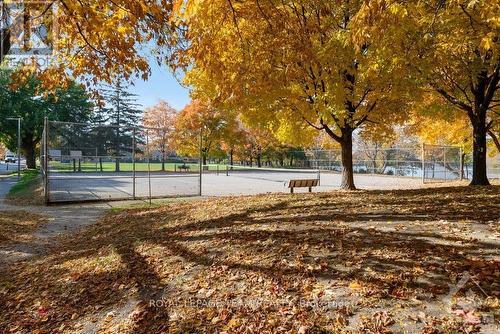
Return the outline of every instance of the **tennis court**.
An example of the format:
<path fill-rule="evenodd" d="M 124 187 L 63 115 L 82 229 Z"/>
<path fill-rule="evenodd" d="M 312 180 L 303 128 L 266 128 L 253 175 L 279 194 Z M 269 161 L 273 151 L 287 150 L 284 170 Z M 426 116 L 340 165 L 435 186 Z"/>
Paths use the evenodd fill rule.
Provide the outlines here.
<path fill-rule="evenodd" d="M 81 201 L 141 199 L 196 196 L 200 194 L 200 177 L 199 172 L 157 172 L 150 173 L 138 172 L 134 174 L 129 172 L 109 173 L 76 173 L 60 172 L 50 174 L 48 186 L 50 202 L 77 202 Z M 293 179 L 320 179 L 320 186 L 313 191 L 326 191 L 340 188 L 341 175 L 336 173 L 324 171 L 299 169 L 279 169 L 215 166 L 205 166 L 201 180 L 201 195 L 208 196 L 245 195 L 289 192 L 288 182 Z M 362 189 L 398 189 L 417 188 L 421 186 L 421 179 L 368 175 L 356 175 L 355 180 L 358 187 Z M 308 189 L 296 189 L 297 193 Z"/>
<path fill-rule="evenodd" d="M 67 202 L 119 200 L 154 198 L 160 198 L 194 196 L 199 195 L 199 174 L 193 173 L 150 173 L 136 173 L 135 178 L 133 173 L 121 172 L 119 173 L 54 173 L 50 174 L 48 182 L 48 201 L 53 203 L 56 202 Z"/>
<path fill-rule="evenodd" d="M 268 193 L 272 192 L 281 193 L 289 192 L 288 181 L 295 179 L 316 179 L 319 175 L 320 185 L 312 191 L 326 191 L 339 189 L 341 182 L 341 175 L 333 172 L 322 171 L 318 174 L 317 170 L 274 171 L 270 169 L 262 169 L 262 171 L 248 172 L 234 172 L 227 175 L 223 169 L 218 174 L 213 172 L 203 174 L 202 181 L 202 195 L 209 196 L 244 195 L 248 195 Z M 418 188 L 422 186 L 422 182 L 421 178 L 410 178 L 390 176 L 366 175 L 357 174 L 354 176 L 356 185 L 359 189 L 403 189 Z M 295 192 L 308 192 L 306 188 L 301 189 L 296 189 Z"/>

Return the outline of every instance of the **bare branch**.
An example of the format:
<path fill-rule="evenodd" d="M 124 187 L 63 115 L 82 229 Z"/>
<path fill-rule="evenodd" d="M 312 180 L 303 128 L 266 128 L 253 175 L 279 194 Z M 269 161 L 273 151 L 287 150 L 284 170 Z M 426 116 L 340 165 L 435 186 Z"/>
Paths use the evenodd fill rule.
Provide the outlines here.
<path fill-rule="evenodd" d="M 500 142 L 498 138 L 492 129 L 488 129 L 487 131 L 490 136 L 495 144 L 496 147 L 498 152 L 500 152 Z"/>
<path fill-rule="evenodd" d="M 314 124 L 308 120 L 303 116 L 304 117 L 302 117 L 305 122 L 312 127 L 317 130 L 323 130 L 324 128 L 324 126 L 318 126 Z"/>
<path fill-rule="evenodd" d="M 322 118 L 320 120 L 321 125 L 323 126 L 326 133 L 332 138 L 339 143 L 341 143 L 343 142 L 343 138 L 334 133 L 332 129 L 327 126 L 324 122 Z"/>

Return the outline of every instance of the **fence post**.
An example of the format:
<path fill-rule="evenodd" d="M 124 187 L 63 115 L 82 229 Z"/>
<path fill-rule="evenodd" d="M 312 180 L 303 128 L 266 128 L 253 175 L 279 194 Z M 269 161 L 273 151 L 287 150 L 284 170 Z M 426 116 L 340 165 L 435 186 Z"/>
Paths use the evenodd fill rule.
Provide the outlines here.
<path fill-rule="evenodd" d="M 132 157 L 133 177 L 133 198 L 135 201 L 136 197 L 136 167 L 135 163 L 136 141 L 136 129 L 134 126 L 133 130 L 132 143 Z"/>
<path fill-rule="evenodd" d="M 447 175 L 446 158 L 447 148 L 446 145 L 443 149 L 443 161 L 444 175 L 445 183 L 447 180 Z"/>
<path fill-rule="evenodd" d="M 150 130 L 146 129 L 146 150 L 148 157 L 148 178 L 149 196 L 149 203 L 151 206 L 152 202 L 152 198 L 151 179 L 151 170 L 150 161 L 149 142 L 149 131 Z"/>
<path fill-rule="evenodd" d="M 462 181 L 464 177 L 464 164 L 463 153 L 463 149 L 464 148 L 460 147 L 460 152 L 459 150 L 460 158 L 460 180 Z"/>
<path fill-rule="evenodd" d="M 45 204 L 48 205 L 50 201 L 49 180 L 49 164 L 48 166 L 49 160 L 48 155 L 49 151 L 48 146 L 49 130 L 49 126 L 48 119 L 46 116 L 44 119 L 44 130 L 43 143 L 44 141 L 43 148 L 44 152 L 43 153 L 44 177 L 44 194 Z"/>
<path fill-rule="evenodd" d="M 422 167 L 421 165 L 422 173 L 422 184 L 425 184 L 425 145 L 426 144 L 422 143 L 421 148 L 421 155 Z"/>
<path fill-rule="evenodd" d="M 200 132 L 199 147 L 199 196 L 202 196 L 202 177 L 203 171 L 202 173 L 203 167 L 203 153 L 202 149 L 203 145 L 203 131 L 201 128 Z"/>

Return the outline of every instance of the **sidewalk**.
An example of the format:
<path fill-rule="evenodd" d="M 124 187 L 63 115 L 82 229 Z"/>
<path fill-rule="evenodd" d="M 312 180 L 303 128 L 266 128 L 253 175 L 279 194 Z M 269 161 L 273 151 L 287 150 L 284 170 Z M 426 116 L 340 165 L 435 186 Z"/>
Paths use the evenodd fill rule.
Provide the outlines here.
<path fill-rule="evenodd" d="M 51 243 L 52 239 L 60 235 L 75 233 L 81 229 L 96 222 L 110 207 L 105 203 L 81 205 L 59 206 L 50 207 L 40 206 L 18 206 L 9 204 L 5 202 L 5 198 L 12 186 L 16 184 L 17 180 L 17 176 L 4 176 L 0 175 L 0 211 L 23 211 L 32 213 L 42 215 L 48 218 L 48 223 L 42 226 L 33 234 L 36 238 L 33 242 L 27 243 L 17 243 L 8 245 L 0 248 L 0 267 L 37 255 L 44 254 Z"/>

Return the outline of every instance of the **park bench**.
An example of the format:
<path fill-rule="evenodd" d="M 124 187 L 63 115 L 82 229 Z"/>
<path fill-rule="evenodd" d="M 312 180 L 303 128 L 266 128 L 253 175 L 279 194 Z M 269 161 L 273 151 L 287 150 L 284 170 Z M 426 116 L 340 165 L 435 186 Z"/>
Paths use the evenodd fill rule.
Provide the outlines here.
<path fill-rule="evenodd" d="M 290 180 L 288 186 L 290 188 L 290 192 L 294 194 L 294 188 L 309 188 L 309 192 L 312 192 L 312 187 L 315 187 L 319 185 L 319 179 L 299 179 L 295 180 Z"/>
<path fill-rule="evenodd" d="M 188 166 L 185 164 L 182 165 L 178 167 L 179 171 L 183 172 L 182 171 L 188 172 L 190 170 L 190 166 Z"/>

